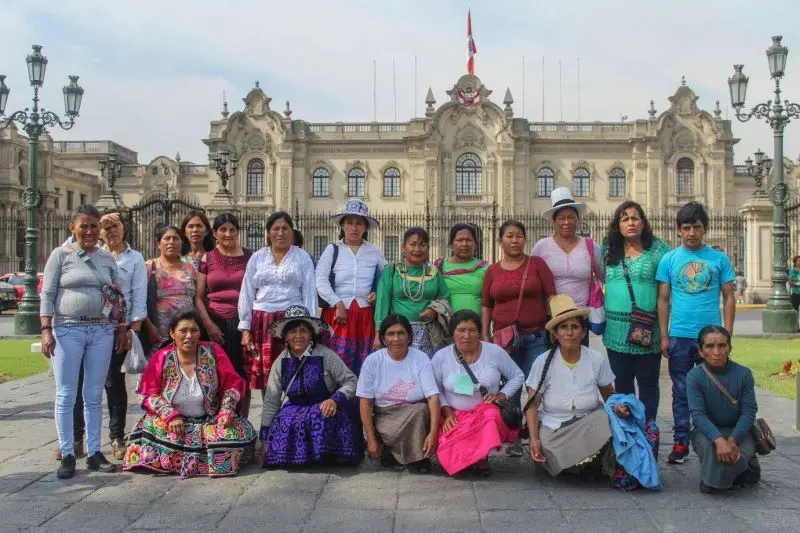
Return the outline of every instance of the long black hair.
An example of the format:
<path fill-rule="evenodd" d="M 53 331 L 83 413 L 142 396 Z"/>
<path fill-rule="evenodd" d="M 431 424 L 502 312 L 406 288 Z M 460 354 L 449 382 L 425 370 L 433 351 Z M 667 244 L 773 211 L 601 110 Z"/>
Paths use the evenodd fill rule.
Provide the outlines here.
<path fill-rule="evenodd" d="M 645 250 L 649 250 L 653 244 L 654 236 L 649 222 L 640 204 L 631 200 L 627 200 L 618 206 L 609 225 L 605 241 L 606 249 L 606 255 L 605 259 L 607 265 L 615 265 L 620 263 L 624 257 L 625 253 L 624 246 L 624 238 L 620 230 L 620 221 L 623 215 L 628 209 L 633 208 L 637 210 L 638 214 L 642 221 L 643 227 L 641 238 L 642 244 Z"/>
<path fill-rule="evenodd" d="M 181 255 L 187 255 L 191 250 L 191 246 L 186 235 L 186 228 L 189 222 L 194 218 L 199 218 L 205 227 L 206 229 L 206 234 L 202 242 L 202 248 L 205 252 L 209 252 L 213 250 L 215 246 L 215 243 L 211 224 L 206 214 L 201 211 L 190 211 L 181 222 L 179 235 L 181 236 L 182 246 Z"/>

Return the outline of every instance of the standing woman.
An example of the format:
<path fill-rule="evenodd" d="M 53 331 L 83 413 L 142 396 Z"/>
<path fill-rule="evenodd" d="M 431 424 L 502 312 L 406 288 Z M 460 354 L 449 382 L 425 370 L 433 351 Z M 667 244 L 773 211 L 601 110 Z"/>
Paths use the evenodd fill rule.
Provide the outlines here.
<path fill-rule="evenodd" d="M 800 309 L 800 255 L 795 255 L 792 260 L 792 268 L 789 269 L 789 278 L 791 305 L 796 311 Z"/>
<path fill-rule="evenodd" d="M 61 479 L 71 478 L 75 472 L 75 457 L 73 427 L 73 409 L 82 364 L 84 375 L 83 391 L 88 451 L 87 468 L 104 472 L 114 472 L 117 468 L 107 461 L 101 451 L 102 393 L 109 367 L 112 351 L 125 352 L 128 348 L 128 340 L 124 297 L 118 287 L 119 280 L 117 264 L 111 254 L 98 248 L 100 228 L 100 214 L 94 206 L 82 205 L 76 210 L 69 228 L 75 238 L 75 243 L 56 248 L 50 255 L 45 267 L 41 299 L 41 350 L 46 357 L 51 359 L 56 382 L 55 417 L 61 455 L 61 463 L 56 476 Z"/>
<path fill-rule="evenodd" d="M 320 258 L 316 271 L 316 288 L 319 296 L 330 305 L 322 314 L 322 319 L 333 329 L 328 345 L 358 377 L 363 362 L 370 353 L 376 335 L 374 309 L 376 298 L 375 283 L 386 263 L 382 250 L 367 241 L 367 231 L 378 227 L 378 221 L 370 216 L 366 204 L 359 200 L 349 200 L 342 212 L 330 218 L 340 226 L 339 241 L 327 247 Z"/>
<path fill-rule="evenodd" d="M 648 424 L 654 423 L 659 405 L 659 381 L 661 357 L 659 340 L 660 336 L 656 309 L 657 305 L 658 287 L 655 276 L 660 259 L 669 251 L 668 244 L 654 236 L 649 223 L 641 206 L 633 201 L 625 201 L 616 210 L 608 229 L 607 236 L 602 248 L 606 266 L 606 292 L 605 305 L 607 322 L 603 337 L 615 380 L 616 392 L 624 394 L 635 394 L 634 380 L 638 386 L 639 398 L 645 406 L 645 418 Z M 637 324 L 631 338 L 631 317 L 632 307 L 631 290 L 637 308 L 654 316 L 653 327 L 647 331 Z M 631 281 L 629 291 L 627 278 Z"/>
<path fill-rule="evenodd" d="M 217 245 L 215 249 L 202 256 L 197 277 L 197 292 L 195 296 L 195 307 L 210 340 L 222 346 L 237 373 L 249 385 L 249 372 L 252 365 L 250 358 L 245 356 L 241 341 L 241 334 L 238 329 L 238 301 L 247 263 L 253 252 L 238 245 L 238 238 L 240 227 L 237 218 L 229 213 L 221 213 L 215 217 L 212 230 Z M 239 406 L 241 414 L 246 418 L 249 412 L 250 398 L 249 388 L 247 388 Z"/>
<path fill-rule="evenodd" d="M 268 233 L 267 246 L 254 253 L 247 263 L 238 302 L 239 329 L 242 333 L 241 344 L 247 352 L 253 354 L 253 360 L 250 378 L 250 387 L 264 392 L 273 362 L 285 350 L 282 338 L 271 333 L 270 326 L 283 317 L 285 310 L 291 306 L 304 306 L 315 318 L 318 313 L 318 304 L 313 263 L 309 254 L 294 245 L 294 226 L 291 215 L 281 210 L 268 217 L 266 228 Z"/>
<path fill-rule="evenodd" d="M 212 234 L 212 227 L 205 213 L 198 211 L 191 211 L 183 220 L 180 227 L 180 234 L 183 239 L 183 243 L 181 251 L 181 260 L 192 264 L 196 270 L 199 268 L 201 257 L 206 253 L 214 249 L 214 242 Z"/>
<path fill-rule="evenodd" d="M 162 343 L 170 339 L 169 332 L 169 325 L 173 317 L 182 312 L 193 310 L 196 291 L 196 270 L 192 263 L 183 261 L 180 254 L 182 243 L 180 230 L 173 226 L 165 226 L 159 230 L 156 236 L 159 250 L 159 257 L 146 262 L 146 271 L 148 279 L 153 278 L 157 287 L 155 304 L 150 304 L 154 311 L 154 316 L 146 319 L 143 326 L 147 339 L 154 349 Z"/>
<path fill-rule="evenodd" d="M 384 269 L 378 282 L 375 321 L 377 329 L 389 314 L 398 314 L 408 319 L 412 326 L 413 346 L 423 351 L 430 357 L 447 343 L 450 317 L 449 291 L 437 267 L 429 264 L 429 235 L 423 228 L 413 227 L 405 231 L 401 261 Z M 376 337 L 373 347 L 376 351 L 381 348 L 380 340 Z"/>
<path fill-rule="evenodd" d="M 548 349 L 548 339 L 545 327 L 548 315 L 548 300 L 556 294 L 553 276 L 547 264 L 539 257 L 525 255 L 526 239 L 526 229 L 520 221 L 508 220 L 501 225 L 499 234 L 503 257 L 487 270 L 482 292 L 482 319 L 481 336 L 484 342 L 491 342 L 490 323 L 493 324 L 494 340 L 510 353 L 512 359 L 527 377 L 536 358 Z M 517 441 L 507 448 L 508 455 L 520 457 L 524 454 L 521 444 Z M 521 400 L 521 387 L 508 399 L 519 404 Z M 513 336 L 503 335 L 507 328 L 513 328 Z"/>
<path fill-rule="evenodd" d="M 438 259 L 435 263 L 444 279 L 450 294 L 450 302 L 453 313 L 463 309 L 470 309 L 480 316 L 481 310 L 481 298 L 483 282 L 488 266 L 488 262 L 479 258 L 475 257 L 478 239 L 476 228 L 472 224 L 464 223 L 458 223 L 451 228 L 448 241 L 451 251 L 451 256 L 446 259 Z"/>
<path fill-rule="evenodd" d="M 567 187 L 558 187 L 551 192 L 552 208 L 545 211 L 542 216 L 554 224 L 555 231 L 553 235 L 540 240 L 533 246 L 531 255 L 543 258 L 549 267 L 555 280 L 555 286 L 557 294 L 568 294 L 579 308 L 587 308 L 593 269 L 601 283 L 604 279 L 604 266 L 601 247 L 596 243 L 576 234 L 580 218 L 585 213 L 586 207 L 585 203 L 576 203 Z M 588 347 L 589 335 L 583 337 L 583 344 Z M 591 241 L 592 250 L 588 249 Z M 594 256 L 594 262 L 590 259 Z"/>

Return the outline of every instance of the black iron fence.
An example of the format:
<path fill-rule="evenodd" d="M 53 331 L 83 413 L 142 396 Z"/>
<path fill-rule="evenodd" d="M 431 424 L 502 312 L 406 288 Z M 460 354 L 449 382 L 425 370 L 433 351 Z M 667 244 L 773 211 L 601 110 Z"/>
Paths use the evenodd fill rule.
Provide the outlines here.
<path fill-rule="evenodd" d="M 22 209 L 13 209 L 9 210 L 0 210 L 0 274 L 19 272 L 24 271 L 25 261 L 25 236 L 27 224 L 26 211 Z M 70 215 L 61 213 L 52 213 L 48 214 L 40 214 L 38 221 L 38 245 L 37 263 L 39 271 L 43 269 L 50 252 L 65 241 L 69 235 L 68 227 L 70 223 Z"/>

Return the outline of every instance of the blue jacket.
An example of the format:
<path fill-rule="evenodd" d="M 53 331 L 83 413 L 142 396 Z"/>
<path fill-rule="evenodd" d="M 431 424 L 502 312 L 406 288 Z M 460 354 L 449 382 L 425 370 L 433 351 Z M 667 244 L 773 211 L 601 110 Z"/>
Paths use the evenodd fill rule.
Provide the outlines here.
<path fill-rule="evenodd" d="M 652 490 L 661 490 L 659 466 L 653 455 L 652 447 L 647 439 L 644 429 L 645 425 L 644 405 L 634 395 L 614 394 L 605 401 L 605 408 L 609 418 L 612 436 L 612 442 L 617 462 L 631 475 L 637 479 L 642 486 Z M 627 418 L 620 418 L 614 411 L 614 406 L 620 404 L 627 406 L 632 414 Z"/>

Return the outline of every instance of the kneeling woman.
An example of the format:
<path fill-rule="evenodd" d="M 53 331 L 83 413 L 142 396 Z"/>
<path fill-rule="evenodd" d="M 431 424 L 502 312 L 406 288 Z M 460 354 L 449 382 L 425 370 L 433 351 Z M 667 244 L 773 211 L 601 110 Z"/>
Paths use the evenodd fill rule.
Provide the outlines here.
<path fill-rule="evenodd" d="M 569 295 L 556 295 L 549 301 L 551 320 L 544 326 L 555 335 L 556 342 L 546 357 L 537 358 L 526 383 L 530 400 L 526 406 L 527 423 L 530 430 L 530 453 L 534 462 L 539 463 L 554 477 L 564 471 L 577 474 L 588 472 L 612 476 L 616 468 L 609 443 L 612 436 L 608 417 L 599 396 L 604 400 L 614 393 L 614 376 L 608 360 L 603 354 L 580 345 L 586 333 L 581 322 L 588 316 L 588 309 L 578 309 Z M 620 418 L 629 416 L 629 409 L 620 403 L 613 409 Z"/>
<path fill-rule="evenodd" d="M 264 466 L 299 465 L 319 462 L 357 464 L 362 460 L 364 453 L 363 439 L 354 396 L 358 379 L 336 353 L 319 343 L 320 333 L 330 329 L 326 323 L 310 315 L 309 310 L 302 306 L 290 306 L 282 319 L 275 321 L 270 327 L 269 334 L 286 342 L 286 348 L 274 362 L 270 371 L 262 412 L 260 460 Z"/>
<path fill-rule="evenodd" d="M 184 478 L 199 476 L 219 477 L 237 474 L 239 467 L 251 458 L 257 434 L 248 420 L 236 416 L 236 408 L 245 392 L 245 383 L 236 372 L 224 351 L 215 343 L 199 342 L 200 335 L 199 318 L 192 310 L 175 315 L 170 321 L 169 334 L 173 342 L 155 353 L 150 360 L 143 374 L 138 392 L 143 398 L 142 407 L 146 412 L 132 432 L 123 463 L 123 470 L 144 469 L 164 474 L 175 473 Z"/>
<path fill-rule="evenodd" d="M 451 334 L 455 343 L 442 349 L 433 356 L 432 364 L 441 396 L 443 424 L 438 443 L 437 459 L 447 473 L 453 475 L 471 466 L 475 473 L 485 476 L 491 474 L 487 456 L 491 450 L 499 448 L 503 443 L 515 442 L 520 430 L 509 428 L 504 421 L 499 406 L 507 402 L 522 386 L 524 375 L 505 350 L 494 344 L 481 341 L 481 318 L 472 310 L 461 310 L 451 317 Z"/>
<path fill-rule="evenodd" d="M 411 325 L 407 318 L 397 314 L 390 314 L 383 321 L 379 329 L 379 339 L 385 347 L 369 355 L 363 363 L 356 393 L 359 398 L 361 417 L 367 438 L 367 452 L 375 459 L 380 458 L 383 466 L 404 465 L 420 473 L 431 473 L 430 459 L 435 452 L 440 418 L 439 392 L 434 376 L 430 360 L 424 352 L 411 346 L 413 335 Z"/>

